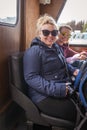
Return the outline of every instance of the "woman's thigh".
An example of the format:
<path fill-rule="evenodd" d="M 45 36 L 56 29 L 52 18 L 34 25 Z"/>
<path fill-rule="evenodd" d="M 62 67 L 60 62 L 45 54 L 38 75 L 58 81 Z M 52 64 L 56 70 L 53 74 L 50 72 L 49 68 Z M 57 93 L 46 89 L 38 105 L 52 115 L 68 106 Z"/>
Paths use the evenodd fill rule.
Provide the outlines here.
<path fill-rule="evenodd" d="M 37 104 L 37 105 L 40 110 L 41 111 L 48 115 L 53 116 L 59 118 L 61 118 L 67 120 L 72 120 L 70 121 L 74 120 L 75 122 L 77 112 L 76 109 L 76 108 L 72 101 L 71 100 L 66 98 L 64 99 L 50 98 L 51 97 L 47 98 Z"/>

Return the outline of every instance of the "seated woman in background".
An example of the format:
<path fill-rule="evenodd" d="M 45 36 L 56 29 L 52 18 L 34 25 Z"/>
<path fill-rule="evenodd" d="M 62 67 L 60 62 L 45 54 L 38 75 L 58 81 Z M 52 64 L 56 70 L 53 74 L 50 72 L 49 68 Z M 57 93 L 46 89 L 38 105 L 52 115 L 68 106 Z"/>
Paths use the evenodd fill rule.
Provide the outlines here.
<path fill-rule="evenodd" d="M 71 79 L 70 81 L 70 75 L 75 75 L 75 77 L 78 73 L 78 70 L 73 67 L 72 66 L 67 64 L 65 59 L 61 52 L 61 51 L 60 47 L 56 44 L 55 43 L 57 39 L 58 35 L 58 32 L 56 23 L 54 19 L 50 16 L 46 14 L 42 16 L 37 20 L 37 37 L 36 37 L 32 40 L 31 47 L 26 50 L 24 56 L 23 62 L 24 66 L 24 76 L 25 80 L 29 87 L 28 88 L 28 92 L 29 96 L 39 109 L 41 111 L 48 115 L 71 121 L 75 121 L 77 112 L 76 109 L 75 105 L 73 103 L 69 98 L 68 95 L 71 89 L 70 86 Z"/>
<path fill-rule="evenodd" d="M 80 64 L 81 65 L 83 61 L 81 60 L 85 60 L 87 57 L 87 52 L 83 52 L 85 51 L 79 53 L 73 50 L 69 47 L 69 39 L 71 35 L 72 29 L 69 25 L 62 25 L 61 27 L 60 25 L 58 36 L 57 44 L 62 48 L 63 52 L 64 55 L 68 63 L 72 64 L 76 66 L 79 66 L 80 68 Z"/>

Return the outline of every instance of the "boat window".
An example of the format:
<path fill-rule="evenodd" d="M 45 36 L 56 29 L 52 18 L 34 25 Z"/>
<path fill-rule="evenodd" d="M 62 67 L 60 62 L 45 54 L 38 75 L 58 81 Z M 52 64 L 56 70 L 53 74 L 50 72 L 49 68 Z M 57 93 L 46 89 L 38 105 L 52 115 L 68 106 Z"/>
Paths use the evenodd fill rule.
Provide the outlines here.
<path fill-rule="evenodd" d="M 17 22 L 17 0 L 0 0 L 0 24 L 9 25 L 15 25 Z"/>

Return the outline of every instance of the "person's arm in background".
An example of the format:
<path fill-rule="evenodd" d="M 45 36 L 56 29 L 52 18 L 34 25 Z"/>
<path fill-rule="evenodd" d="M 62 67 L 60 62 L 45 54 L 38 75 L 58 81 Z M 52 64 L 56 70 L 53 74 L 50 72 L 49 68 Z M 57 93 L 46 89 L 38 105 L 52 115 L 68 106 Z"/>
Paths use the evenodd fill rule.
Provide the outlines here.
<path fill-rule="evenodd" d="M 77 60 L 85 60 L 87 57 L 87 52 L 84 51 L 79 53 L 75 51 L 68 47 L 66 51 L 67 52 L 66 61 L 71 64 L 72 63 Z"/>
<path fill-rule="evenodd" d="M 77 54 L 79 53 L 75 51 L 68 46 L 67 47 L 65 51 L 65 56 L 66 58 L 74 56 L 76 54 Z"/>

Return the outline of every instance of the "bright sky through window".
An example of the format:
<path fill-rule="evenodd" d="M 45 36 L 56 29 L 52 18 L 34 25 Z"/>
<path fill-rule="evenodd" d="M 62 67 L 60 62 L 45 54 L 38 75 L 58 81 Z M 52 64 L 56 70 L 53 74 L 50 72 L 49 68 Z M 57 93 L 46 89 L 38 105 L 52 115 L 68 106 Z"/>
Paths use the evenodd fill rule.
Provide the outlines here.
<path fill-rule="evenodd" d="M 16 15 L 16 0 L 0 0 L 0 18 L 13 17 L 17 16 Z"/>
<path fill-rule="evenodd" d="M 86 16 L 87 8 L 87 0 L 67 0 L 62 12 L 60 15 L 59 20 L 58 18 L 58 23 L 63 23 L 72 22 L 70 21 L 75 20 L 77 22 L 82 21 L 80 20 L 85 21 L 87 21 L 87 14 Z"/>

